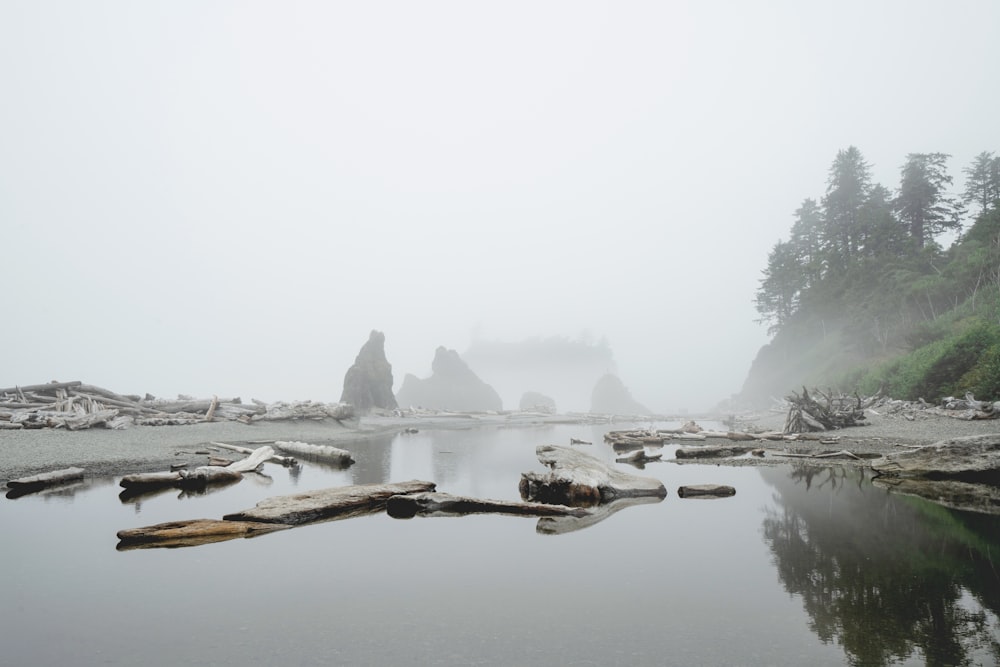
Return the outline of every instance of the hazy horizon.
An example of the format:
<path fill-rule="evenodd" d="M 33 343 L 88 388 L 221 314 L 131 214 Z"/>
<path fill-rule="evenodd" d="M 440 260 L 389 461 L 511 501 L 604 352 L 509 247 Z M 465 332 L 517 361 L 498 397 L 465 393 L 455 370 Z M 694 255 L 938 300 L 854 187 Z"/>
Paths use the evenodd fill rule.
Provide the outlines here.
<path fill-rule="evenodd" d="M 0 334 L 0 386 L 78 379 L 124 393 L 213 395 L 274 400 L 339 400 L 345 373 L 373 329 L 383 331 L 397 391 L 407 372 L 425 378 L 438 345 L 464 353 L 474 338 L 516 342 L 532 336 L 607 339 L 620 377 L 637 401 L 659 412 L 702 411 L 739 391 L 756 352 L 768 339 L 752 301 L 771 246 L 786 235 L 804 197 L 821 198 L 836 151 L 854 144 L 871 165 L 874 180 L 893 190 L 908 152 L 946 152 L 957 192 L 976 153 L 1000 150 L 1000 97 L 994 84 L 1000 4 L 986 0 L 778 3 L 700 2 L 408 3 L 114 2 L 9 2 L 1 4 L 0 211 L 7 281 Z"/>

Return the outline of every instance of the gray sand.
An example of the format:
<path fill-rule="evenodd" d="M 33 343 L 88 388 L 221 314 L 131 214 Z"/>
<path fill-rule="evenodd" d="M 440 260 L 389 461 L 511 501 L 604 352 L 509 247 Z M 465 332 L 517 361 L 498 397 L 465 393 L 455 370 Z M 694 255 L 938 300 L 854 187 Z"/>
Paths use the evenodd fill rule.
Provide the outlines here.
<path fill-rule="evenodd" d="M 358 421 L 339 423 L 333 420 L 258 422 L 249 425 L 230 421 L 181 426 L 141 426 L 119 431 L 96 428 L 74 432 L 61 429 L 18 430 L 0 430 L 0 482 L 42 472 L 74 466 L 83 467 L 89 476 L 106 476 L 167 470 L 170 464 L 190 457 L 177 456 L 178 451 L 194 452 L 214 441 L 251 446 L 257 441 L 295 440 L 318 444 L 331 444 L 349 449 L 349 443 L 379 437 L 389 437 L 405 428 L 432 429 L 474 428 L 480 425 L 558 423 L 581 421 L 574 417 L 506 416 L 497 415 L 472 418 L 450 417 L 418 418 L 366 417 Z M 845 449 L 857 453 L 886 453 L 904 451 L 902 445 L 923 445 L 951 438 L 1000 432 L 1000 420 L 969 421 L 918 413 L 912 422 L 899 415 L 870 415 L 868 425 L 828 432 L 840 439 L 834 449 Z M 743 424 L 747 429 L 780 430 L 785 415 L 770 413 Z M 712 462 L 740 465 L 785 462 L 788 460 L 755 458 Z M 803 451 L 817 451 L 816 443 L 802 443 Z M 784 443 L 775 443 L 767 447 L 782 448 Z"/>
<path fill-rule="evenodd" d="M 250 424 L 228 421 L 179 426 L 136 426 L 121 431 L 98 428 L 76 431 L 56 429 L 0 430 L 0 486 L 5 481 L 52 470 L 70 467 L 83 467 L 89 476 L 109 476 L 167 470 L 172 463 L 187 460 L 195 461 L 197 457 L 178 455 L 180 451 L 193 452 L 216 442 L 255 447 L 262 441 L 289 440 L 331 445 L 349 449 L 347 444 L 378 437 L 390 437 L 406 428 L 429 429 L 454 429 L 473 428 L 480 425 L 550 423 L 573 421 L 566 418 L 537 416 L 511 417 L 483 415 L 475 418 L 439 416 L 428 418 L 367 417 L 342 423 L 332 420 L 261 421 Z M 221 452 L 231 458 L 239 455 Z"/>

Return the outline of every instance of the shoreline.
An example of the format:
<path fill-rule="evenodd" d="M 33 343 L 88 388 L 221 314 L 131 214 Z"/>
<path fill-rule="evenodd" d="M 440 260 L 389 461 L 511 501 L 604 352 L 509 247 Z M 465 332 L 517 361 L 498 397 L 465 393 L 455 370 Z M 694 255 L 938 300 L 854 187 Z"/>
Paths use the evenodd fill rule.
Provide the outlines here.
<path fill-rule="evenodd" d="M 175 462 L 178 450 L 207 447 L 213 442 L 252 446 L 256 443 L 291 440 L 342 447 L 352 442 L 393 437 L 406 429 L 433 430 L 469 429 L 487 426 L 527 426 L 564 423 L 595 423 L 595 416 L 515 414 L 433 415 L 414 417 L 368 416 L 351 420 L 293 420 L 253 422 L 223 421 L 174 426 L 136 426 L 122 431 L 96 428 L 83 430 L 41 429 L 0 431 L 0 482 L 69 467 L 85 468 L 87 476 L 114 476 L 167 470 Z M 763 449 L 784 449 L 794 452 L 816 452 L 842 448 L 858 455 L 899 453 L 907 447 L 926 445 L 951 438 L 1000 433 L 1000 420 L 963 420 L 944 416 L 917 413 L 912 421 L 901 416 L 869 412 L 867 424 L 823 433 L 838 442 L 834 445 L 820 445 L 814 441 L 789 442 L 761 441 Z M 775 465 L 804 462 L 831 466 L 831 460 L 796 459 L 771 456 L 683 461 L 683 465 Z M 741 420 L 738 430 L 753 432 L 780 430 L 784 423 L 784 414 L 764 413 Z M 622 424 L 652 420 L 651 418 L 620 420 Z M 723 418 L 702 416 L 701 421 L 723 421 Z M 865 463 L 839 461 L 835 464 L 861 465 Z M 661 419 L 665 421 L 681 421 L 685 418 Z"/>
<path fill-rule="evenodd" d="M 278 440 L 298 441 L 341 447 L 352 442 L 366 441 L 383 437 L 390 438 L 407 429 L 430 430 L 450 430 L 502 425 L 510 426 L 585 422 L 586 418 L 561 415 L 433 415 L 425 417 L 398 417 L 370 416 L 340 421 L 329 419 L 316 420 L 308 419 L 252 422 L 221 421 L 169 426 L 136 426 L 120 430 L 93 428 L 75 431 L 60 429 L 25 429 L 0 431 L 0 485 L 9 480 L 69 467 L 84 468 L 88 477 L 107 476 L 163 471 L 178 460 L 176 454 L 179 450 L 207 447 L 214 442 L 248 446 Z"/>

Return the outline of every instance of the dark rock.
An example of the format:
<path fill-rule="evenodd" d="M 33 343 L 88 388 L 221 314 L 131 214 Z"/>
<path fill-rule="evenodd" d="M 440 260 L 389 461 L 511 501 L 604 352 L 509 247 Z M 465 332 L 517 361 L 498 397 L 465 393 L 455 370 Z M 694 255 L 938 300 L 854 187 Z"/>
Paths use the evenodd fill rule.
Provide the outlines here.
<path fill-rule="evenodd" d="M 528 391 L 523 394 L 519 403 L 519 409 L 522 411 L 529 411 L 542 412 L 552 414 L 556 413 L 556 403 L 554 399 L 538 392 Z"/>
<path fill-rule="evenodd" d="M 597 382 L 592 393 L 591 412 L 601 414 L 647 415 L 651 413 L 648 409 L 633 399 L 629 391 L 617 376 L 609 373 L 601 377 Z"/>
<path fill-rule="evenodd" d="M 399 405 L 406 407 L 420 407 L 430 409 L 470 412 L 502 410 L 502 401 L 499 395 L 492 387 L 481 380 L 459 356 L 456 351 L 438 347 L 432 365 L 432 376 L 425 379 L 420 379 L 410 373 L 406 375 L 402 386 L 396 397 Z"/>
<path fill-rule="evenodd" d="M 357 356 L 354 365 L 349 368 L 345 376 L 341 402 L 353 405 L 358 413 L 368 413 L 372 408 L 393 409 L 398 407 L 393 391 L 393 379 L 390 365 L 386 358 L 384 349 L 385 337 L 383 333 L 373 330 Z"/>

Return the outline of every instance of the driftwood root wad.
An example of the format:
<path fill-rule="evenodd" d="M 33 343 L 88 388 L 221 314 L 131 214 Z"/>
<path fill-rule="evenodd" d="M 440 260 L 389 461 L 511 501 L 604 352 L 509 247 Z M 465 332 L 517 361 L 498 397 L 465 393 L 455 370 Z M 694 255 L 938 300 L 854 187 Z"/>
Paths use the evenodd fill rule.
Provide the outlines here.
<path fill-rule="evenodd" d="M 523 499 L 547 503 L 571 505 L 594 505 L 620 498 L 649 496 L 663 498 L 668 493 L 660 480 L 628 474 L 618 470 L 598 459 L 570 448 L 551 445 L 543 445 L 536 448 L 536 454 L 540 462 L 550 468 L 548 473 L 527 472 L 522 474 L 519 489 Z"/>

